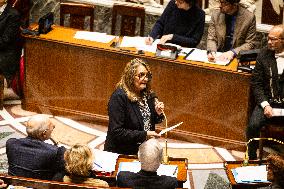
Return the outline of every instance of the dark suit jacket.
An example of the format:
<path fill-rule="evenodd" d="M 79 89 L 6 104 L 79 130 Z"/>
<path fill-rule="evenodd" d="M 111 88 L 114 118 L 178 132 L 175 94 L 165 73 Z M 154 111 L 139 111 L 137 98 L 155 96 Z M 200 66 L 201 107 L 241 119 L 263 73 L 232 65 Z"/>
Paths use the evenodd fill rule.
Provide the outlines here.
<path fill-rule="evenodd" d="M 243 7 L 239 5 L 239 10 L 237 14 L 236 19 L 233 37 L 233 42 L 232 40 L 234 50 L 238 54 L 242 50 L 249 50 L 255 48 L 256 32 L 256 20 L 254 14 L 250 12 Z M 214 52 L 223 50 L 225 42 L 226 31 L 225 14 L 220 12 L 220 9 L 212 11 L 211 20 L 209 24 L 207 42 L 207 50 L 214 51 Z"/>
<path fill-rule="evenodd" d="M 19 39 L 20 19 L 20 15 L 17 10 L 13 8 L 8 4 L 4 10 L 4 11 L 0 16 L 0 71 L 3 73 L 5 77 L 10 79 L 15 73 L 18 70 L 21 50 L 18 46 L 17 48 L 17 42 Z"/>
<path fill-rule="evenodd" d="M 267 101 L 271 103 L 272 99 L 272 92 L 273 90 L 275 100 L 279 98 L 278 97 L 284 101 L 284 72 L 279 78 L 278 73 L 277 63 L 275 58 L 275 54 L 273 51 L 266 49 L 262 49 L 257 58 L 257 60 L 255 68 L 253 72 L 251 83 L 254 95 L 259 106 L 262 101 Z M 270 82 L 270 78 L 272 78 L 272 87 L 271 89 Z"/>
<path fill-rule="evenodd" d="M 65 147 L 58 147 L 30 137 L 25 138 L 17 139 L 14 138 L 8 139 L 6 143 L 6 152 L 8 159 L 9 168 L 8 169 L 8 174 L 11 175 L 20 176 L 39 179 L 51 180 L 55 175 L 57 173 L 64 170 L 64 162 L 63 155 L 65 151 Z"/>
<path fill-rule="evenodd" d="M 145 189 L 173 189 L 178 187 L 178 183 L 176 178 L 162 175 L 163 176 L 158 176 L 156 172 L 149 172 L 141 170 L 137 173 L 134 173 L 126 171 L 122 171 L 118 173 L 117 178 L 117 183 L 118 187 L 125 187 Z"/>
<path fill-rule="evenodd" d="M 107 135 L 104 150 L 117 153 L 131 155 L 137 155 L 139 145 L 146 140 L 146 135 L 148 134 L 144 130 L 144 125 L 142 116 L 137 102 L 131 102 L 128 98 L 126 94 L 123 89 L 119 88 L 115 90 L 110 99 L 108 106 L 109 122 Z M 149 98 L 148 103 L 151 114 L 151 130 L 155 130 L 155 123 L 158 123 L 162 121 L 163 116 L 158 116 L 155 110 L 154 103 L 154 98 Z"/>

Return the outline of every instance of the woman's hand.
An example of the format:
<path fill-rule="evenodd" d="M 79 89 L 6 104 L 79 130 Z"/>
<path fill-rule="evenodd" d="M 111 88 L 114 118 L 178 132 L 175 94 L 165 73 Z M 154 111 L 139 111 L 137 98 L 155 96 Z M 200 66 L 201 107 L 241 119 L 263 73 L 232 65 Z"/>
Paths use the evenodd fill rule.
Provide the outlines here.
<path fill-rule="evenodd" d="M 147 136 L 148 140 L 150 138 L 159 138 L 162 136 L 154 131 L 147 131 Z"/>
<path fill-rule="evenodd" d="M 173 36 L 173 34 L 169 34 L 167 35 L 163 35 L 161 38 L 159 43 L 161 44 L 165 44 L 167 41 L 172 40 Z"/>
<path fill-rule="evenodd" d="M 158 115 L 161 115 L 163 113 L 164 109 L 164 103 L 159 101 L 156 97 L 155 102 L 155 109 Z"/>

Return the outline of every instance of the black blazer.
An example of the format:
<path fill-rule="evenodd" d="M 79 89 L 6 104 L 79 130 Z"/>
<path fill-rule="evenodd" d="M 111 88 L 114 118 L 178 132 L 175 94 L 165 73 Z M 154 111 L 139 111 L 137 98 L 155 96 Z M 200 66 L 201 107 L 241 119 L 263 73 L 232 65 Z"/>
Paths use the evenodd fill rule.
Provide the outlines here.
<path fill-rule="evenodd" d="M 65 151 L 65 147 L 58 147 L 30 137 L 26 137 L 28 138 L 23 138 L 19 139 L 11 138 L 7 140 L 6 145 L 6 152 L 8 159 L 9 168 L 8 169 L 8 174 L 10 175 L 21 176 L 31 178 L 39 179 L 50 180 L 58 173 L 64 171 L 64 160 L 63 156 Z"/>
<path fill-rule="evenodd" d="M 3 13 L 0 16 L 0 70 L 4 75 L 5 77 L 10 79 L 15 73 L 18 69 L 20 57 L 21 50 L 17 45 L 17 41 L 19 41 L 20 21 L 20 15 L 17 10 L 12 7 L 8 3 Z"/>
<path fill-rule="evenodd" d="M 150 172 L 141 170 L 138 173 L 134 173 L 126 171 L 122 171 L 118 173 L 117 178 L 117 186 L 120 187 L 134 188 L 145 189 L 173 189 L 178 187 L 178 183 L 176 178 L 175 177 L 165 176 L 164 175 L 160 176 L 155 172 Z"/>
<path fill-rule="evenodd" d="M 258 105 L 260 105 L 261 102 L 265 101 L 272 102 L 272 95 L 271 91 L 273 91 L 274 95 L 274 99 L 279 99 L 279 98 L 284 100 L 284 72 L 279 78 L 277 64 L 274 52 L 268 49 L 262 49 L 257 58 L 256 63 L 255 69 L 254 69 L 251 81 L 252 89 Z M 271 89 L 270 82 L 270 78 L 272 78 L 272 87 Z"/>
<path fill-rule="evenodd" d="M 142 116 L 137 102 L 131 102 L 128 98 L 126 94 L 123 89 L 119 88 L 115 90 L 110 99 L 108 106 L 109 122 L 107 135 L 104 150 L 117 153 L 131 155 L 137 155 L 139 145 L 146 140 L 147 133 L 144 130 L 144 125 Z M 162 121 L 163 116 L 158 116 L 155 110 L 154 98 L 149 98 L 147 102 L 149 106 L 151 114 L 151 126 L 150 130 L 155 130 L 155 123 L 158 123 Z"/>

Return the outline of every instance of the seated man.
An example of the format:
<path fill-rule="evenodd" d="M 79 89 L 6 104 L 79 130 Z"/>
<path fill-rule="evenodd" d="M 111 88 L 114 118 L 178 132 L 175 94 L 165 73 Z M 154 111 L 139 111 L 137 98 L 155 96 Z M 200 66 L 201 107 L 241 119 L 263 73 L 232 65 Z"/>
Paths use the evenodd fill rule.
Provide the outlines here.
<path fill-rule="evenodd" d="M 157 188 L 169 189 L 173 189 L 178 187 L 177 179 L 175 177 L 171 177 L 162 175 L 163 176 L 158 176 L 156 172 L 160 165 L 163 155 L 163 150 L 159 142 L 155 139 L 150 139 L 142 143 L 139 148 L 138 154 L 138 158 L 141 163 L 141 169 L 138 173 L 134 173 L 126 171 L 121 171 L 117 176 L 117 183 L 118 187 L 144 188 L 150 189 Z"/>
<path fill-rule="evenodd" d="M 8 171 L 8 175 L 20 176 L 32 178 L 50 180 L 58 173 L 64 170 L 64 157 L 65 147 L 59 147 L 43 142 L 46 140 L 50 139 L 52 131 L 55 127 L 47 115 L 40 114 L 34 116 L 27 122 L 26 131 L 28 135 L 26 138 L 15 139 L 15 138 L 8 139 L 6 143 L 6 152 L 9 166 Z"/>
<path fill-rule="evenodd" d="M 256 22 L 254 14 L 249 11 L 243 7 L 239 5 L 239 0 L 220 0 L 220 9 L 213 10 L 211 17 L 211 20 L 209 24 L 207 41 L 208 59 L 210 61 L 215 62 L 217 58 L 220 60 L 225 61 L 233 59 L 241 50 L 250 50 L 255 48 L 256 28 Z M 223 52 L 223 54 L 219 57 L 216 57 L 216 51 Z"/>
<path fill-rule="evenodd" d="M 9 86 L 10 82 L 18 69 L 19 69 L 19 66 L 21 50 L 22 49 L 17 46 L 17 40 L 19 40 L 20 24 L 21 24 L 20 19 L 20 15 L 17 10 L 12 7 L 8 3 L 7 5 L 6 0 L 0 0 L 0 73 L 3 74 L 7 81 Z"/>
<path fill-rule="evenodd" d="M 251 82 L 252 88 L 257 104 L 253 112 L 248 125 L 246 133 L 247 139 L 255 138 L 259 137 L 260 132 L 261 128 L 272 122 L 282 124 L 284 123 L 284 116 L 274 116 L 273 112 L 273 108 L 284 108 L 284 76 L 283 72 L 284 64 L 284 60 L 283 56 L 284 52 L 284 29 L 283 25 L 278 25 L 273 27 L 270 31 L 268 35 L 268 48 L 262 49 L 258 55 L 256 62 L 255 68 L 253 72 Z M 249 159 L 256 159 L 257 141 L 253 141 L 249 143 L 248 149 L 249 155 Z"/>

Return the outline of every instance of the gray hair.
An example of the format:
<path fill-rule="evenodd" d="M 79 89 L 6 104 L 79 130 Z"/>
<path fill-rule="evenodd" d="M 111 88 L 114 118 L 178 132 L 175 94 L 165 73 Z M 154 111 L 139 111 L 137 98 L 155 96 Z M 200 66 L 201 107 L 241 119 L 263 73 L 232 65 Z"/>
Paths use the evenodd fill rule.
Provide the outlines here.
<path fill-rule="evenodd" d="M 282 39 L 284 39 L 284 25 L 282 24 L 277 25 L 273 26 L 271 30 L 269 31 L 276 30 L 277 30 L 281 32 L 279 37 Z"/>
<path fill-rule="evenodd" d="M 26 127 L 26 131 L 28 135 L 29 136 L 33 138 L 40 139 L 41 139 L 42 133 L 47 130 L 49 129 L 50 117 L 50 116 L 43 114 L 37 114 L 39 115 L 32 116 L 28 121 Z"/>
<path fill-rule="evenodd" d="M 141 163 L 141 169 L 145 171 L 149 171 L 154 172 L 159 168 L 163 155 L 163 149 L 161 145 L 159 144 L 158 140 L 154 139 L 149 139 L 141 144 L 139 147 L 138 156 L 138 158 Z"/>

